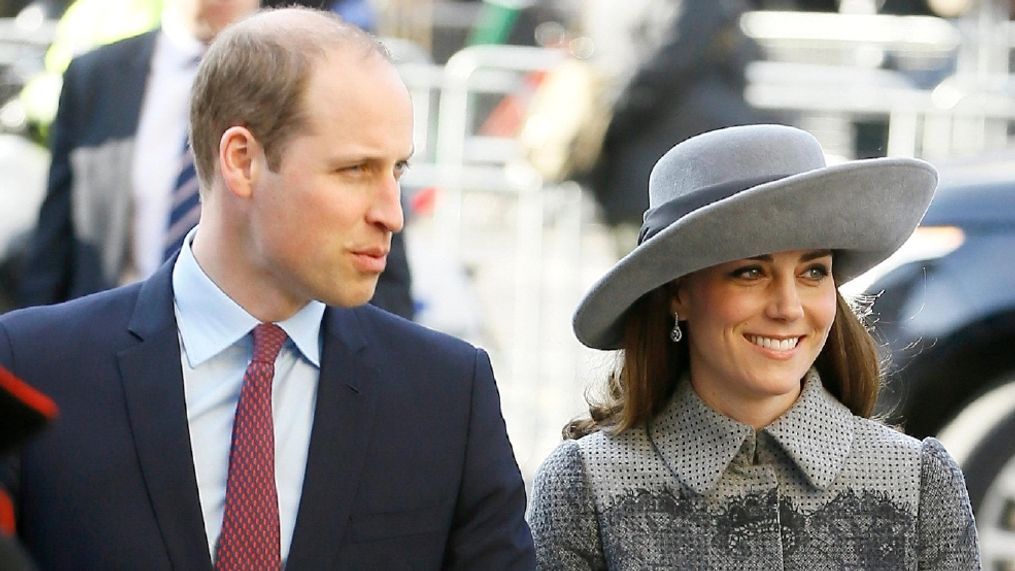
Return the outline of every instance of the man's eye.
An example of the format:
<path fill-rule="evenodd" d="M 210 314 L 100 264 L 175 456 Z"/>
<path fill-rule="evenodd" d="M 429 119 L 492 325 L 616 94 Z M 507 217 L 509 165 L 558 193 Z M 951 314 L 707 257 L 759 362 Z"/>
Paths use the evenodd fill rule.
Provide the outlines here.
<path fill-rule="evenodd" d="M 350 174 L 355 174 L 367 171 L 368 166 L 364 163 L 345 166 L 338 169 L 339 172 Z"/>

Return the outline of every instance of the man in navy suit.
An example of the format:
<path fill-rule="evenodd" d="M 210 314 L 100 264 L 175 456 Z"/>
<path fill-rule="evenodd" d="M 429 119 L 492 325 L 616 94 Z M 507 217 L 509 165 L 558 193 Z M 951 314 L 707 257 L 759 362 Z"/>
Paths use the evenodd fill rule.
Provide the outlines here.
<path fill-rule="evenodd" d="M 384 266 L 392 235 L 403 225 L 398 182 L 413 151 L 410 95 L 380 47 L 369 36 L 325 13 L 295 8 L 262 13 L 226 29 L 208 49 L 194 84 L 190 128 L 203 200 L 200 224 L 186 237 L 181 252 L 146 281 L 58 305 L 27 309 L 0 316 L 0 363 L 50 395 L 62 411 L 59 421 L 0 472 L 17 510 L 19 536 L 42 569 L 328 569 L 533 569 L 532 541 L 524 519 L 525 489 L 507 437 L 489 361 L 485 352 L 367 305 Z"/>

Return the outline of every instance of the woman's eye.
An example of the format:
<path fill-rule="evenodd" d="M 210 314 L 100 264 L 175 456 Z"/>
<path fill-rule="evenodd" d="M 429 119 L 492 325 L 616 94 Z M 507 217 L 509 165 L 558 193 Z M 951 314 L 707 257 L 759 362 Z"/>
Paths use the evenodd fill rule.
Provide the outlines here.
<path fill-rule="evenodd" d="M 830 272 L 829 272 L 828 268 L 823 265 L 817 265 L 808 268 L 805 272 L 805 278 L 813 280 L 820 280 L 828 276 Z"/>
<path fill-rule="evenodd" d="M 750 280 L 762 278 L 763 274 L 762 269 L 758 267 L 748 267 L 744 268 L 740 268 L 734 271 L 732 275 L 737 278 Z"/>

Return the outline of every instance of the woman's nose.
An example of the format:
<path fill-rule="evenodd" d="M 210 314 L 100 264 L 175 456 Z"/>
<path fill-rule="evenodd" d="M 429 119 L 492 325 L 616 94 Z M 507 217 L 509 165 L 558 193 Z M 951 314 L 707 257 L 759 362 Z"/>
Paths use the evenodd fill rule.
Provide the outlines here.
<path fill-rule="evenodd" d="M 774 282 L 772 290 L 772 295 L 767 308 L 767 313 L 770 318 L 788 321 L 799 319 L 803 317 L 803 309 L 798 285 L 794 279 L 779 279 Z"/>

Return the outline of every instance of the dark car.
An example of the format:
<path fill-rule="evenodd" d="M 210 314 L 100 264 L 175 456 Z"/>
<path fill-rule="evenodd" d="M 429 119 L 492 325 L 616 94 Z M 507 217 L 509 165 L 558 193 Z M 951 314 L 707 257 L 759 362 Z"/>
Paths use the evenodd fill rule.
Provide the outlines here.
<path fill-rule="evenodd" d="M 873 307 L 874 335 L 882 343 L 888 366 L 887 382 L 879 408 L 882 415 L 915 437 L 938 436 L 963 469 L 980 536 L 984 569 L 1015 569 L 1015 157 L 991 159 L 943 170 L 942 184 L 919 230 L 894 257 L 843 289 L 870 293 L 876 297 Z"/>

